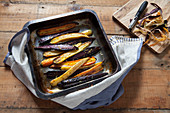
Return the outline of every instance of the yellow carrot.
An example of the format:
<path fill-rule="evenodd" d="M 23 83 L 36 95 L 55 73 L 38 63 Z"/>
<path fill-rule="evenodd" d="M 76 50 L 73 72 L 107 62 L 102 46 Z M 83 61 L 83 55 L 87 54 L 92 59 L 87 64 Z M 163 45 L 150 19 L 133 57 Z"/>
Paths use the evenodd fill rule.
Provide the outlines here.
<path fill-rule="evenodd" d="M 87 30 L 80 32 L 82 33 L 89 36 L 90 35 L 92 35 L 92 30 Z"/>
<path fill-rule="evenodd" d="M 89 58 L 88 56 L 87 58 L 85 58 L 81 60 L 78 62 L 63 74 L 60 76 L 56 78 L 51 81 L 50 82 L 51 85 L 54 86 L 55 86 L 60 82 L 66 79 L 71 75 L 83 65 Z"/>
<path fill-rule="evenodd" d="M 82 33 L 69 33 L 67 34 L 61 35 L 52 39 L 50 43 L 53 44 L 55 44 L 59 42 L 70 40 L 77 39 L 82 37 L 89 38 L 88 36 Z"/>
<path fill-rule="evenodd" d="M 49 57 L 56 56 L 63 53 L 63 51 L 59 51 L 55 50 L 56 51 L 48 51 L 44 52 L 43 56 L 45 57 Z"/>

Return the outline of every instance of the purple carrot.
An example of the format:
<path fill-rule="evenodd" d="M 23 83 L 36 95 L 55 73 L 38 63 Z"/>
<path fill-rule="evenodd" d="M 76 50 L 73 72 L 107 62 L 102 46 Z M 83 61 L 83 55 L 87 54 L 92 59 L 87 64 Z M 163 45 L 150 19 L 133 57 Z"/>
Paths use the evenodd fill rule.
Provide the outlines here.
<path fill-rule="evenodd" d="M 40 49 L 44 50 L 45 48 L 45 50 L 49 49 L 62 50 L 75 50 L 79 49 L 75 46 L 68 45 L 64 44 L 65 45 L 62 44 L 58 44 L 60 45 L 47 45 L 43 46 L 33 47 L 36 49 Z"/>
<path fill-rule="evenodd" d="M 102 49 L 98 46 L 99 47 L 93 47 L 87 48 L 81 52 L 67 59 L 70 60 L 75 60 L 80 58 L 87 57 L 91 56 L 97 53 Z"/>
<path fill-rule="evenodd" d="M 63 74 L 65 71 L 49 71 L 43 74 L 47 76 L 47 78 L 54 78 L 59 76 Z"/>
<path fill-rule="evenodd" d="M 96 73 L 98 74 L 94 74 L 86 76 L 78 77 L 64 80 L 60 83 L 64 84 L 67 84 L 80 81 L 90 79 L 90 80 L 95 79 L 106 75 L 109 73 Z"/>
<path fill-rule="evenodd" d="M 78 77 L 70 79 L 64 80 L 58 84 L 59 87 L 66 88 L 74 86 L 85 82 L 99 78 L 104 76 L 108 74 L 109 73 L 96 73 L 98 74 L 94 74 L 81 77 Z"/>
<path fill-rule="evenodd" d="M 152 6 L 157 7 L 151 11 L 151 12 L 144 15 L 145 16 L 151 15 L 152 14 L 160 10 L 162 15 L 162 11 L 161 7 L 160 7 L 156 4 L 155 3 L 151 3 L 151 5 L 154 5 Z"/>
<path fill-rule="evenodd" d="M 65 72 L 67 71 L 60 70 L 57 70 L 53 71 L 49 71 L 43 74 L 47 76 L 47 78 L 53 78 L 58 77 L 64 73 Z M 85 71 L 85 69 L 82 69 L 78 70 L 71 75 L 70 77 L 74 77 L 72 76 L 76 75 L 81 72 Z"/>

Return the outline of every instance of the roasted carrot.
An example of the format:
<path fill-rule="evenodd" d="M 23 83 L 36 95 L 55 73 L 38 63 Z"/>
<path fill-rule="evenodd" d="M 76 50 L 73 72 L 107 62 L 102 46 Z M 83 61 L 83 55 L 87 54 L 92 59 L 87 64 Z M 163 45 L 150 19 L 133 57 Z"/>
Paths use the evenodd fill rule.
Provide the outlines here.
<path fill-rule="evenodd" d="M 68 30 L 64 32 L 54 34 L 45 36 L 40 38 L 39 41 L 40 44 L 42 44 L 49 41 L 54 38 L 61 35 L 69 33 L 74 33 L 80 31 L 76 29 L 74 30 L 69 30 L 68 32 Z"/>
<path fill-rule="evenodd" d="M 93 56 L 84 64 L 83 65 L 83 66 L 87 66 L 92 64 L 96 62 L 96 58 Z"/>
<path fill-rule="evenodd" d="M 41 65 L 44 67 L 51 66 L 49 65 L 53 64 L 54 59 L 58 58 L 58 56 L 54 57 L 45 59 L 41 62 Z"/>
<path fill-rule="evenodd" d="M 73 77 L 73 78 L 83 76 L 89 75 L 97 73 L 103 69 L 102 64 L 102 62 L 98 62 L 100 63 L 96 63 L 93 67 L 78 74 Z"/>
<path fill-rule="evenodd" d="M 66 66 L 73 66 L 74 65 L 81 60 L 83 59 L 79 59 L 77 60 L 64 62 L 58 65 L 59 67 Z M 86 63 L 81 66 L 85 66 L 95 63 L 96 60 L 95 57 L 91 57 Z"/>
<path fill-rule="evenodd" d="M 67 59 L 68 58 L 82 51 L 91 44 L 91 41 L 87 42 L 86 42 L 82 44 L 78 47 L 80 49 L 71 51 L 61 54 L 56 60 L 54 60 L 55 65 L 56 64 L 57 64 L 61 63 Z"/>
<path fill-rule="evenodd" d="M 60 26 L 48 28 L 44 28 L 37 31 L 37 34 L 40 36 L 44 36 L 54 34 L 68 30 L 75 27 L 78 23 L 74 22 Z"/>
<path fill-rule="evenodd" d="M 55 44 L 61 42 L 70 40 L 77 39 L 82 37 L 89 38 L 88 36 L 82 33 L 67 33 L 69 34 L 65 34 L 54 38 L 50 41 L 51 44 Z"/>
<path fill-rule="evenodd" d="M 34 49 L 41 50 L 55 50 L 64 51 L 75 50 L 79 49 L 75 46 L 74 46 L 66 44 L 58 44 L 54 45 L 47 45 L 34 47 Z"/>
<path fill-rule="evenodd" d="M 65 52 L 61 51 L 58 51 L 56 50 L 54 51 L 48 51 L 44 52 L 43 56 L 46 57 L 50 57 L 59 55 Z M 82 43 L 78 43 L 74 45 L 74 46 L 78 48 Z"/>
<path fill-rule="evenodd" d="M 55 50 L 56 51 L 48 51 L 44 52 L 43 56 L 46 57 L 50 57 L 59 55 L 63 53 L 63 51 L 59 51 Z"/>
<path fill-rule="evenodd" d="M 82 33 L 89 36 L 90 35 L 92 35 L 92 30 L 89 29 L 89 30 L 82 31 L 81 33 Z"/>
<path fill-rule="evenodd" d="M 60 76 L 56 78 L 51 81 L 50 80 L 50 84 L 53 86 L 57 86 L 56 85 L 63 80 L 67 79 L 68 77 L 81 67 L 89 58 L 88 56 L 87 58 L 85 58 L 81 60 L 78 62 L 68 70 L 63 74 Z"/>
<path fill-rule="evenodd" d="M 67 70 L 71 68 L 71 66 L 69 67 L 58 67 L 58 64 L 53 64 L 49 67 L 51 68 L 55 68 L 53 69 L 58 68 L 60 68 L 62 70 Z M 90 68 L 94 66 L 94 64 L 89 65 L 82 66 L 78 69 L 85 69 Z"/>
<path fill-rule="evenodd" d="M 55 64 L 54 64 L 49 67 L 54 68 L 61 68 L 61 70 L 67 70 L 73 66 L 74 65 L 81 60 L 83 59 L 79 59 L 77 60 L 72 61 L 68 61 L 58 64 L 59 65 Z M 96 62 L 96 58 L 95 57 L 91 57 L 88 61 L 81 66 L 81 67 L 85 67 L 84 68 L 93 64 Z"/>

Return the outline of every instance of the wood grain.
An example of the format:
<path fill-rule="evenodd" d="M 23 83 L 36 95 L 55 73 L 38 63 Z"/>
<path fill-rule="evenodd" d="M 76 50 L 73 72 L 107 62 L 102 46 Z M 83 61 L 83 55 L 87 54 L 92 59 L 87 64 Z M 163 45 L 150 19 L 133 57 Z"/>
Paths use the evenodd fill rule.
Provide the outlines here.
<path fill-rule="evenodd" d="M 39 13 L 38 18 L 42 18 L 58 14 L 67 13 L 65 12 L 70 12 L 74 11 L 75 7 L 78 7 L 78 9 L 90 9 L 94 10 L 97 14 L 107 34 L 112 34 L 116 33 L 121 34 L 126 34 L 128 33 L 123 30 L 116 24 L 112 21 L 112 12 L 114 12 L 119 8 L 115 7 L 106 7 L 94 6 L 96 7 L 92 6 L 78 6 L 70 5 L 64 6 L 66 5 L 56 7 L 56 5 L 47 5 L 49 6 L 44 5 L 40 5 L 39 9 Z M 60 10 L 61 9 L 63 10 Z"/>
<path fill-rule="evenodd" d="M 47 17 L 69 12 L 74 11 L 75 7 L 74 5 L 52 5 L 53 4 L 47 5 L 28 4 L 11 4 L 10 2 L 8 6 L 5 5 L 5 3 L 0 3 L 0 17 L 1 15 L 0 22 L 0 31 L 16 31 L 14 32 L 21 30 L 25 23 L 31 20 L 35 20 L 35 19 Z M 95 11 L 98 15 L 105 30 L 107 34 L 115 34 L 113 33 L 122 34 L 128 34 L 125 31 L 112 21 L 112 13 L 116 11 L 119 8 L 117 7 L 113 7 L 91 6 L 75 6 L 79 9 L 91 9 Z"/>
<path fill-rule="evenodd" d="M 24 24 L 28 21 L 33 20 L 37 18 L 37 15 L 38 5 L 28 4 L 14 4 L 8 3 L 8 5 L 5 3 L 0 3 L 0 31 L 16 31 L 14 32 L 21 30 Z"/>
<path fill-rule="evenodd" d="M 129 1 L 127 0 L 123 0 L 119 1 L 115 0 L 11 0 L 12 3 L 28 3 L 26 4 L 30 3 L 34 3 L 49 4 L 62 4 L 60 5 L 67 4 L 74 4 L 72 3 L 81 5 L 96 6 L 106 6 L 104 7 L 111 6 L 121 6 L 125 4 L 125 3 Z"/>
<path fill-rule="evenodd" d="M 143 46 L 141 51 L 141 55 L 139 60 L 137 64 L 136 64 L 134 68 L 143 69 L 170 69 L 170 47 L 168 47 L 165 51 L 160 54 L 156 54 L 151 50 L 147 47 L 145 46 Z"/>
<path fill-rule="evenodd" d="M 0 41 L 1 39 L 0 48 L 0 59 L 1 63 L 0 61 L 0 66 L 4 66 L 4 65 L 3 61 L 8 51 L 8 45 L 10 41 L 10 40 L 13 36 L 15 33 L 1 32 L 0 33 Z"/>
<path fill-rule="evenodd" d="M 110 106 L 113 106 L 117 108 L 125 108 L 129 107 L 134 108 L 152 108 L 156 109 L 163 108 L 169 108 L 170 106 L 169 100 L 170 100 L 168 88 L 169 86 L 169 82 L 170 78 L 169 76 L 170 70 L 155 70 L 149 69 L 151 70 L 143 69 L 145 70 L 139 69 L 140 70 L 134 69 L 132 69 L 128 75 L 126 77 L 123 82 L 123 87 L 124 85 L 125 92 L 121 98 L 117 100 L 118 101 L 114 103 Z M 163 72 L 165 73 L 162 73 Z M 126 100 L 127 99 L 129 100 Z"/>
<path fill-rule="evenodd" d="M 106 108 L 118 109 L 131 108 L 151 108 L 158 109 L 160 108 L 165 109 L 170 107 L 170 102 L 169 104 L 170 97 L 168 96 L 170 92 L 168 92 L 169 82 L 170 78 L 169 76 L 170 70 L 156 70 L 148 69 L 150 70 L 140 69 L 134 69 L 130 71 L 130 72 L 124 80 L 123 83 L 124 89 L 125 87 L 125 92 L 122 97 L 121 97 L 114 103 L 109 106 L 105 107 Z M 0 67 L 0 75 L 4 75 L 5 76 L 0 76 L 0 81 L 1 79 L 0 86 L 0 92 L 1 90 L 0 97 L 0 102 L 1 108 L 59 108 L 57 109 L 64 108 L 64 107 L 60 105 L 53 102 L 39 99 L 32 95 L 30 91 L 29 92 L 25 86 L 18 80 L 15 77 L 9 69 L 4 67 Z M 163 71 L 164 73 L 161 72 Z"/>

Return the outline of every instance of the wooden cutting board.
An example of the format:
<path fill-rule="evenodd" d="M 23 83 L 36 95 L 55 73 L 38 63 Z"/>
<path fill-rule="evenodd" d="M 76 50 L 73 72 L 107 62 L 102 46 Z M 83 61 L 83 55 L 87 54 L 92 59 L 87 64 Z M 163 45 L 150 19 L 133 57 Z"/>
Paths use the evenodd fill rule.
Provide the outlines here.
<path fill-rule="evenodd" d="M 115 19 L 121 23 L 122 23 L 127 29 L 130 23 L 130 19 L 132 19 L 134 17 L 140 6 L 144 1 L 145 0 L 131 0 L 127 3 L 121 8 L 113 14 L 113 19 Z M 163 12 L 163 17 L 164 21 L 166 18 L 168 21 L 168 26 L 170 26 L 170 0 L 146 0 L 148 1 L 148 5 L 145 11 L 145 13 L 149 13 L 153 8 L 156 8 L 149 4 L 151 3 L 155 3 L 157 4 L 162 8 Z M 157 45 L 149 47 L 155 51 L 155 52 L 160 53 L 168 47 L 170 43 L 170 40 L 166 40 L 166 41 L 158 43 Z M 139 37 L 144 39 L 145 41 L 145 36 L 140 34 L 134 34 L 137 35 Z M 153 40 L 148 44 L 156 43 Z M 142 16 L 141 17 L 142 19 Z"/>

